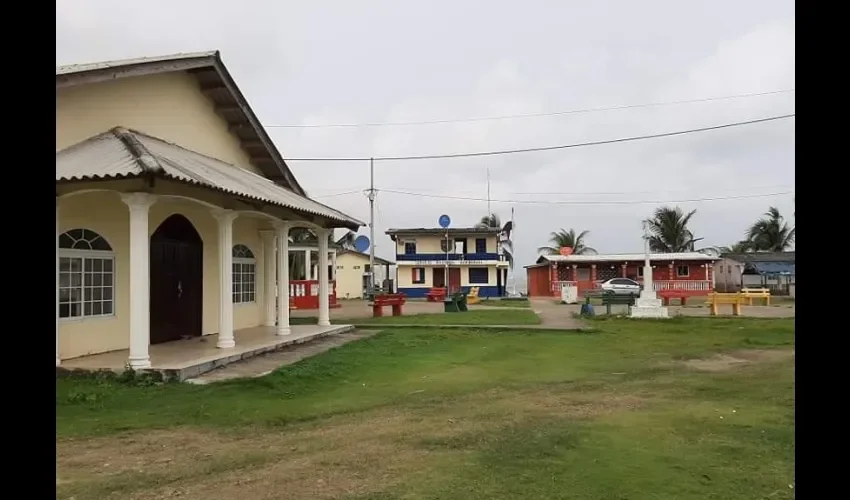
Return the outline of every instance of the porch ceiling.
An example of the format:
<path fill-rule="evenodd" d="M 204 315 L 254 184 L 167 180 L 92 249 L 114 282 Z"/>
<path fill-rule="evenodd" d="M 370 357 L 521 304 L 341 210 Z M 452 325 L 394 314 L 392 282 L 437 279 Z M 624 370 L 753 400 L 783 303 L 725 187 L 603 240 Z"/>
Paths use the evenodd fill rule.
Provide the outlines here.
<path fill-rule="evenodd" d="M 165 178 L 205 187 L 236 196 L 254 200 L 325 218 L 335 223 L 336 227 L 345 227 L 356 231 L 364 223 L 332 208 L 295 193 L 260 175 L 152 136 L 120 127 L 117 127 L 56 153 L 56 182 L 134 178 Z"/>

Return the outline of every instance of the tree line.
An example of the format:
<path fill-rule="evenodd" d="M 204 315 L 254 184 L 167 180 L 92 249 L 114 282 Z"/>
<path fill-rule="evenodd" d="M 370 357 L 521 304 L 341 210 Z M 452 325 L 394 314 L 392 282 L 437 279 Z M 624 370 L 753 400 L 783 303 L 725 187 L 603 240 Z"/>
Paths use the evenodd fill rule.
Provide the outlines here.
<path fill-rule="evenodd" d="M 795 241 L 795 228 L 790 226 L 776 207 L 771 206 L 762 216 L 748 227 L 742 240 L 728 246 L 697 248 L 697 243 L 703 239 L 695 236 L 688 226 L 696 213 L 696 209 L 686 213 L 679 207 L 666 207 L 658 207 L 650 218 L 644 219 L 649 235 L 649 244 L 651 252 L 664 253 L 699 251 L 710 248 L 722 253 L 765 252 L 778 252 L 785 251 L 792 247 Z M 572 247 L 574 255 L 592 255 L 598 252 L 587 244 L 587 238 L 591 231 L 585 230 L 577 232 L 572 228 L 568 230 L 560 229 L 550 233 L 549 244 L 538 248 L 540 254 L 549 255 L 558 253 L 561 247 Z"/>

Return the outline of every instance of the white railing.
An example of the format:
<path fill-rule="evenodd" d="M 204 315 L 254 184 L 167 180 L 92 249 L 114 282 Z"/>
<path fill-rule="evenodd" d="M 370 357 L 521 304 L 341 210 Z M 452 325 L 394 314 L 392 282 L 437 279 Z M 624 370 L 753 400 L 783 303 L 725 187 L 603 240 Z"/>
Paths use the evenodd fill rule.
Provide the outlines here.
<path fill-rule="evenodd" d="M 660 280 L 658 281 L 653 281 L 653 287 L 655 291 L 666 290 L 695 291 L 711 291 L 712 287 L 710 280 Z"/>
<path fill-rule="evenodd" d="M 578 286 L 576 281 L 552 281 L 551 284 L 551 292 L 560 294 L 562 285 L 565 285 L 570 284 L 574 286 Z"/>

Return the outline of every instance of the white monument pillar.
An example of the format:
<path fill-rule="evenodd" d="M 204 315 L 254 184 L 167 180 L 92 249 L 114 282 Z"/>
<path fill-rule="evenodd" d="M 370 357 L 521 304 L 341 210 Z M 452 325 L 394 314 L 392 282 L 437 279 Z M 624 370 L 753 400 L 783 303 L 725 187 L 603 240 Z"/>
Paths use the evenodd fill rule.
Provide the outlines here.
<path fill-rule="evenodd" d="M 126 193 L 121 195 L 121 199 L 129 207 L 129 243 L 130 247 L 129 271 L 130 275 L 129 292 L 130 303 L 129 312 L 130 335 L 128 363 L 132 369 L 143 369 L 152 367 L 149 355 L 150 333 L 150 287 L 149 264 L 150 260 L 149 241 L 149 210 L 156 200 L 156 196 L 146 193 Z"/>
<path fill-rule="evenodd" d="M 289 303 L 290 299 L 289 266 L 289 239 L 288 241 L 290 227 L 288 223 L 281 223 L 275 226 L 277 245 L 277 266 L 278 270 L 277 303 L 277 335 L 282 336 L 289 335 L 291 332 L 289 323 L 290 317 Z"/>
<path fill-rule="evenodd" d="M 646 223 L 644 223 L 644 241 L 645 259 L 643 277 L 643 288 L 640 295 L 636 300 L 636 304 L 630 308 L 630 317 L 635 318 L 669 318 L 668 308 L 662 306 L 662 300 L 658 299 L 654 289 L 652 269 L 650 258 L 649 238 L 650 237 Z"/>
<path fill-rule="evenodd" d="M 312 257 L 311 259 L 312 250 L 307 248 L 304 252 L 304 256 L 305 262 L 304 267 L 305 271 L 305 275 L 304 280 L 314 280 L 313 274 Z"/>
<path fill-rule="evenodd" d="M 319 259 L 318 266 L 318 278 L 319 286 L 318 288 L 319 298 L 318 326 L 330 326 L 329 309 L 329 282 L 328 269 L 329 265 L 328 260 L 328 240 L 329 230 L 317 231 Z"/>
<path fill-rule="evenodd" d="M 216 347 L 221 348 L 231 348 L 235 346 L 233 323 L 233 293 L 232 286 L 233 266 L 232 262 L 233 240 L 233 222 L 238 214 L 230 210 L 219 210 L 212 213 L 218 222 L 219 281 L 220 294 L 219 315 L 219 335 Z"/>
<path fill-rule="evenodd" d="M 264 288 L 264 299 L 265 311 L 264 326 L 273 327 L 276 322 L 276 268 L 275 245 L 275 232 L 271 230 L 262 230 L 260 233 L 262 238 L 263 244 Z"/>

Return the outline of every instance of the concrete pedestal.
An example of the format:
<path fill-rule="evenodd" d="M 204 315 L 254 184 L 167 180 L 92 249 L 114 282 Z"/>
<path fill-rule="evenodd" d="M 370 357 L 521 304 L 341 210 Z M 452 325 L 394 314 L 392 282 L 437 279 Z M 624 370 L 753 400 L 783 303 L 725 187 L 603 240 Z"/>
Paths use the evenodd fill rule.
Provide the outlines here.
<path fill-rule="evenodd" d="M 654 291 L 648 292 L 644 290 L 636 301 L 636 304 L 630 308 L 630 318 L 669 318 L 669 313 L 667 308 L 662 306 L 662 300 L 657 298 Z"/>

